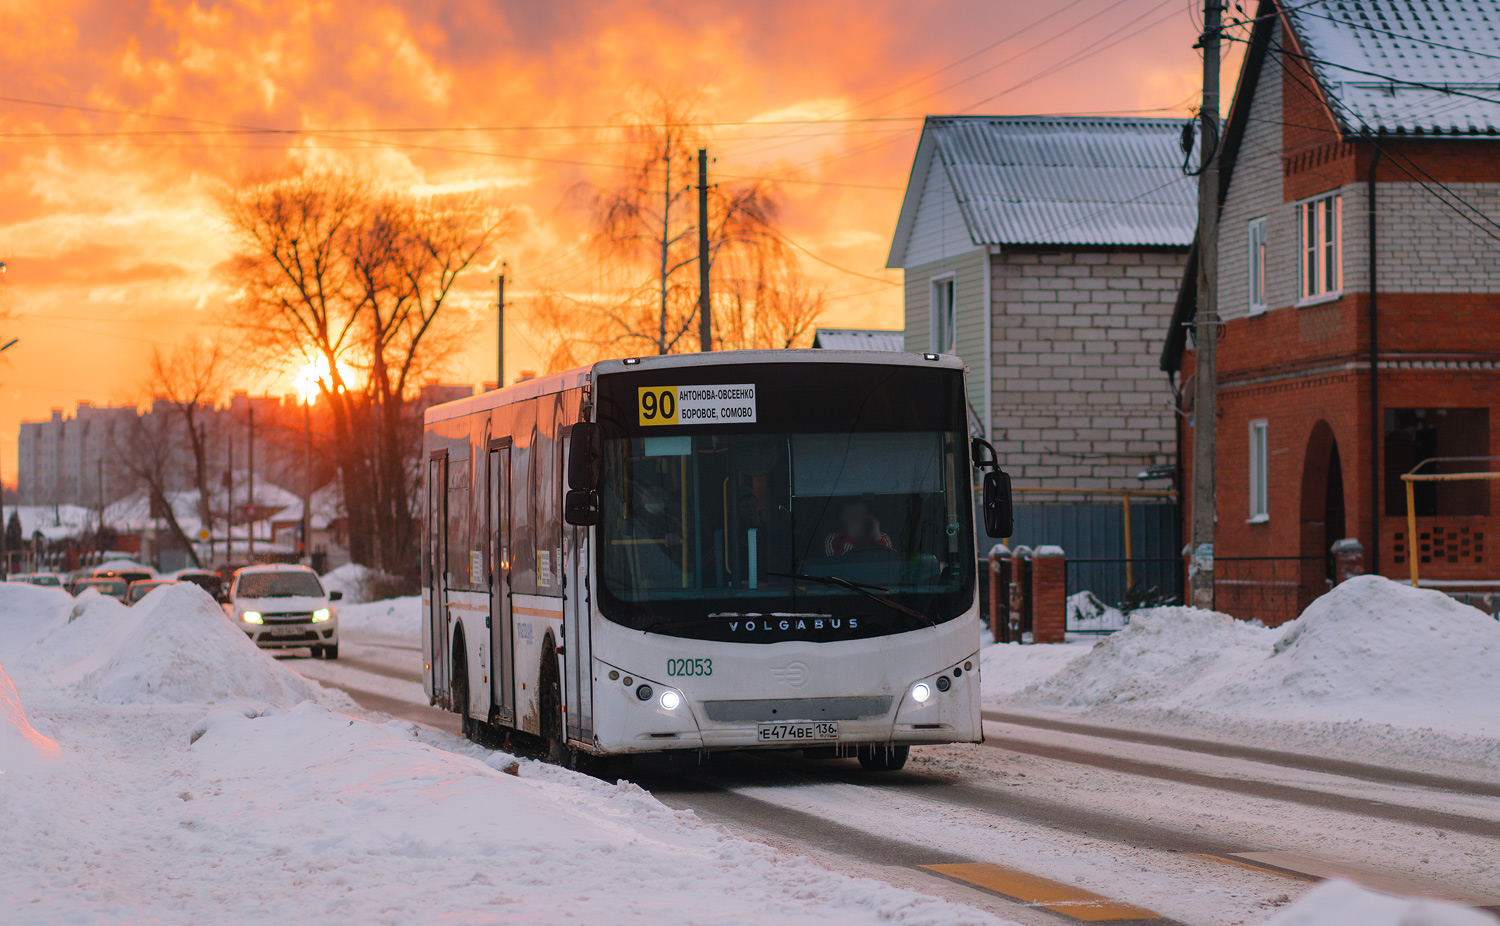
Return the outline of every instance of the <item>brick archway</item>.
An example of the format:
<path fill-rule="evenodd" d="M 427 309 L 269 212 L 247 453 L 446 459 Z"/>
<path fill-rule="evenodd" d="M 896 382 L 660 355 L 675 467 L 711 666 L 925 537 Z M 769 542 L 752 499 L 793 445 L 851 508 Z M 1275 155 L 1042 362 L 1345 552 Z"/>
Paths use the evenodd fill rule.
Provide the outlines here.
<path fill-rule="evenodd" d="M 1334 574 L 1330 550 L 1334 542 L 1346 536 L 1346 516 L 1342 467 L 1337 439 L 1328 421 L 1319 419 L 1310 432 L 1304 459 L 1300 493 L 1300 526 L 1298 555 L 1302 557 L 1300 568 L 1299 611 L 1328 588 Z"/>

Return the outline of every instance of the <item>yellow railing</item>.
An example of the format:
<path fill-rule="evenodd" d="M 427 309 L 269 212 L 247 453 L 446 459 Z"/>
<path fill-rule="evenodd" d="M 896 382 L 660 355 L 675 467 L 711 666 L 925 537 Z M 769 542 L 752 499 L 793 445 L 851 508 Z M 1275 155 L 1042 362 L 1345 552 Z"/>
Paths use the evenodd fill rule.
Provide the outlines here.
<path fill-rule="evenodd" d="M 1415 505 L 1415 483 L 1422 482 L 1488 481 L 1500 480 L 1500 472 L 1479 472 L 1440 474 L 1418 474 L 1418 470 L 1431 463 L 1452 462 L 1479 462 L 1494 459 L 1487 457 L 1438 457 L 1422 461 L 1401 477 L 1405 485 L 1407 532 L 1407 554 L 1411 583 L 1413 587 L 1419 586 L 1420 541 L 1417 535 Z"/>

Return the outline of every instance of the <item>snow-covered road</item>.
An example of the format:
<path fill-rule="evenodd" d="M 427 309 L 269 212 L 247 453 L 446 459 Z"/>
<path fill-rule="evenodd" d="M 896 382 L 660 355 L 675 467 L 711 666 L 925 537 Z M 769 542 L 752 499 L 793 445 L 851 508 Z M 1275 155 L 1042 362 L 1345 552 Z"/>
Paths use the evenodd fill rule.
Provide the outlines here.
<path fill-rule="evenodd" d="M 1022 923 L 1056 923 L 1060 920 L 1256 924 L 1321 878 L 1346 878 L 1391 893 L 1439 898 L 1500 910 L 1500 772 L 1487 778 L 1468 766 L 1453 770 L 1393 766 L 1373 756 L 1364 762 L 1237 741 L 1229 728 L 1214 736 L 1186 736 L 1117 724 L 1095 725 L 1053 712 L 987 710 L 985 745 L 918 749 L 905 772 L 870 776 L 851 761 L 806 761 L 794 755 L 734 753 L 708 763 L 648 760 L 636 763 L 628 775 L 665 803 L 727 826 L 734 832 L 808 857 L 832 869 L 955 900 Z M 407 641 L 348 632 L 338 664 L 286 658 L 287 667 L 347 692 L 363 707 L 453 731 L 453 716 L 427 706 L 420 686 L 420 656 Z"/>

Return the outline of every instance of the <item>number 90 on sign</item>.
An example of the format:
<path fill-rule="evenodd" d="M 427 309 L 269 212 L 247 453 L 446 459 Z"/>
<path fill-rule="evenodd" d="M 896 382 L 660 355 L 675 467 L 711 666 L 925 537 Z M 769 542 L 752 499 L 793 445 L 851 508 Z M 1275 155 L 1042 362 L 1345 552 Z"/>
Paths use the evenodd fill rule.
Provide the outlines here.
<path fill-rule="evenodd" d="M 639 387 L 639 421 L 641 426 L 666 425 L 678 425 L 678 388 L 674 386 Z"/>

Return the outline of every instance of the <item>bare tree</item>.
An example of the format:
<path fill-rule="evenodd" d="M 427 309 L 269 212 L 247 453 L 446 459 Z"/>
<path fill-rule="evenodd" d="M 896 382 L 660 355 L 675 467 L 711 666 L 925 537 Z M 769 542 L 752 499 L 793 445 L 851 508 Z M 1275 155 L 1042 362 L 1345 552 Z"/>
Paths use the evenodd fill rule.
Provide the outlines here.
<path fill-rule="evenodd" d="M 180 446 L 174 425 L 175 415 L 164 414 L 154 407 L 151 414 L 137 414 L 123 436 L 117 436 L 113 452 L 112 469 L 126 478 L 128 484 L 145 494 L 150 518 L 164 518 L 168 530 L 180 546 L 186 549 L 191 565 L 196 568 L 202 565 L 193 542 L 182 526 L 171 503 L 172 477 L 178 472 L 176 448 Z"/>
<path fill-rule="evenodd" d="M 405 413 L 406 401 L 418 376 L 440 362 L 473 331 L 474 317 L 452 306 L 453 288 L 464 272 L 487 252 L 504 227 L 506 215 L 473 194 L 418 198 L 385 196 L 375 203 L 345 248 L 361 296 L 358 333 L 367 353 L 372 414 L 378 417 L 378 442 L 371 469 L 374 497 L 386 529 L 379 536 L 381 563 L 390 563 L 417 542 L 412 511 L 420 469 L 409 465 L 420 447 L 420 431 Z"/>
<path fill-rule="evenodd" d="M 699 292 L 696 151 L 703 143 L 690 103 L 659 93 L 624 124 L 633 167 L 620 187 L 590 190 L 591 246 L 607 279 L 608 296 L 580 300 L 554 290 L 542 290 L 531 304 L 530 326 L 549 347 L 548 367 L 555 369 L 603 356 L 631 353 L 665 354 L 698 347 L 690 334 L 697 329 Z M 772 185 L 757 181 L 736 186 L 717 184 L 709 189 L 709 255 L 715 310 L 724 302 L 718 288 L 731 280 L 720 268 L 736 263 L 765 268 L 796 265 L 775 229 L 777 206 Z"/>
<path fill-rule="evenodd" d="M 407 573 L 415 568 L 415 456 L 420 433 L 407 409 L 419 376 L 438 367 L 473 325 L 473 318 L 453 297 L 459 278 L 486 255 L 503 229 L 505 212 L 475 195 L 422 197 L 381 189 L 363 175 L 309 169 L 245 184 L 224 195 L 223 210 L 237 241 L 229 276 L 241 289 L 229 321 L 246 329 L 263 366 L 284 370 L 288 361 L 312 363 L 327 374 L 318 382 L 319 398 L 327 401 L 333 423 L 332 445 L 341 478 L 353 559 L 394 573 Z M 362 380 L 344 375 L 347 368 L 364 373 Z"/>
<path fill-rule="evenodd" d="M 193 459 L 194 483 L 199 496 L 199 514 L 202 527 L 208 531 L 210 539 L 210 558 L 213 554 L 213 516 L 209 483 L 209 463 L 204 419 L 222 397 L 227 385 L 228 366 L 222 341 L 191 338 L 164 355 L 159 347 L 153 350 L 148 388 L 158 404 L 165 402 L 183 423 Z M 195 566 L 200 564 L 194 550 L 191 554 Z"/>

